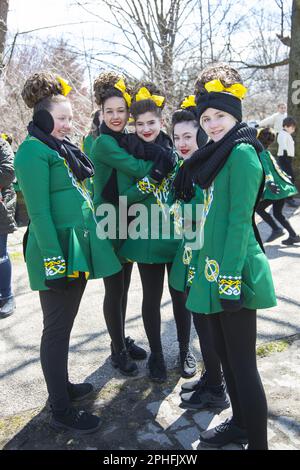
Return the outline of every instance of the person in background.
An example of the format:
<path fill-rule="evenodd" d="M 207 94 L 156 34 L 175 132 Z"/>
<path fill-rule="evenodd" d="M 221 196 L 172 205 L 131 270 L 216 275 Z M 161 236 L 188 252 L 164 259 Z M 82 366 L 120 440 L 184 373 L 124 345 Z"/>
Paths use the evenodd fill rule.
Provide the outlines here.
<path fill-rule="evenodd" d="M 7 134 L 1 134 L 0 141 L 0 318 L 5 318 L 13 314 L 16 306 L 11 284 L 12 278 L 12 269 L 7 247 L 8 234 L 12 233 L 17 229 L 14 217 L 16 204 L 16 194 L 12 184 L 15 177 L 13 164 L 14 154 L 11 147 L 6 138 Z"/>
<path fill-rule="evenodd" d="M 260 130 L 257 137 L 264 147 L 264 151 L 259 153 L 266 177 L 266 180 L 262 200 L 257 207 L 256 211 L 268 225 L 272 228 L 272 233 L 265 242 L 270 242 L 282 236 L 284 232 L 277 224 L 271 214 L 266 212 L 266 208 L 271 205 L 273 206 L 273 214 L 276 220 L 288 231 L 289 235 L 287 239 L 282 241 L 283 244 L 290 245 L 300 242 L 300 237 L 296 233 L 282 212 L 286 198 L 288 198 L 298 193 L 297 188 L 292 184 L 290 179 L 287 174 L 283 172 L 272 155 L 268 148 L 275 141 L 275 132 L 270 128 L 265 128 Z"/>
<path fill-rule="evenodd" d="M 278 149 L 277 155 L 279 164 L 282 169 L 291 179 L 293 184 L 295 179 L 294 177 L 293 164 L 292 166 L 293 159 L 295 156 L 295 144 L 292 135 L 296 129 L 296 122 L 294 118 L 289 116 L 283 120 L 283 127 L 279 133 L 277 137 Z M 292 198 L 287 199 L 287 204 L 293 207 L 298 207 L 298 203 Z"/>
<path fill-rule="evenodd" d="M 262 128 L 263 127 L 272 127 L 277 135 L 282 129 L 283 123 L 284 118 L 287 116 L 287 107 L 285 103 L 278 103 L 277 108 L 277 112 L 271 115 L 260 121 L 259 120 L 258 126 Z"/>

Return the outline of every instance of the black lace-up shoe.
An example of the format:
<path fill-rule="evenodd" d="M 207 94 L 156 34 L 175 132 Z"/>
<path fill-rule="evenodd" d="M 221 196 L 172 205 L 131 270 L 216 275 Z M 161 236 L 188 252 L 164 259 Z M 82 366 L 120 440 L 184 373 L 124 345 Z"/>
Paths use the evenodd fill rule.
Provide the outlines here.
<path fill-rule="evenodd" d="M 152 381 L 161 383 L 166 381 L 167 379 L 167 372 L 164 360 L 163 353 L 151 353 L 147 364 L 149 369 L 149 376 Z"/>
<path fill-rule="evenodd" d="M 130 337 L 129 336 L 125 338 L 125 342 L 126 348 L 131 358 L 135 360 L 142 360 L 147 358 L 147 354 L 145 350 L 135 344 L 134 345 L 134 340 Z"/>
<path fill-rule="evenodd" d="M 181 393 L 181 401 L 182 399 L 181 407 L 189 409 L 209 409 L 222 410 L 226 409 L 230 407 L 230 402 L 227 396 L 224 385 L 221 385 L 217 387 L 212 387 L 204 385 L 195 391 L 188 393 Z"/>
<path fill-rule="evenodd" d="M 187 350 L 181 350 L 180 353 L 180 362 L 181 376 L 184 378 L 189 378 L 193 377 L 196 373 L 197 369 L 196 358 L 189 349 Z"/>
<path fill-rule="evenodd" d="M 246 430 L 234 424 L 232 418 L 224 421 L 224 422 L 212 429 L 204 431 L 200 433 L 200 443 L 203 445 L 216 448 L 222 447 L 229 443 L 244 444 L 248 442 Z"/>
<path fill-rule="evenodd" d="M 112 353 L 111 358 L 112 364 L 114 368 L 118 368 L 120 372 L 124 375 L 129 376 L 135 376 L 138 374 L 138 370 L 137 365 L 133 362 L 129 356 L 129 354 L 125 348 L 124 350 L 119 353 Z"/>
<path fill-rule="evenodd" d="M 292 245 L 296 243 L 300 243 L 300 237 L 299 235 L 293 236 L 290 235 L 288 238 L 282 241 L 282 244 L 287 245 Z"/>
<path fill-rule="evenodd" d="M 203 387 L 207 382 L 207 375 L 206 371 L 201 375 L 200 379 L 186 382 L 181 385 L 181 389 L 180 394 L 184 393 L 191 392 L 198 390 L 198 389 Z"/>
<path fill-rule="evenodd" d="M 74 431 L 80 434 L 87 434 L 95 432 L 99 429 L 100 425 L 100 418 L 97 416 L 86 412 L 82 410 L 78 410 L 71 407 L 63 412 L 53 412 L 52 416 L 49 423 L 52 428 L 56 430 L 67 430 Z"/>

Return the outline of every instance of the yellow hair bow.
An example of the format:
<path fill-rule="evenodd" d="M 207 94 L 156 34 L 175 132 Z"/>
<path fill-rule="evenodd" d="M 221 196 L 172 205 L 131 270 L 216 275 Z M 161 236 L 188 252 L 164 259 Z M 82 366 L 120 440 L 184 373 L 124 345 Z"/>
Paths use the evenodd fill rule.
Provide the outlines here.
<path fill-rule="evenodd" d="M 240 99 L 243 99 L 248 89 L 241 84 L 240 83 L 236 83 L 226 88 L 221 82 L 221 81 L 216 79 L 209 82 L 208 82 L 204 85 L 206 90 L 209 92 L 226 92 L 231 94 Z"/>
<path fill-rule="evenodd" d="M 183 100 L 180 106 L 183 109 L 190 107 L 194 107 L 196 106 L 195 95 L 189 95 Z"/>
<path fill-rule="evenodd" d="M 149 99 L 153 101 L 158 107 L 162 107 L 163 103 L 164 103 L 165 97 L 157 95 L 152 95 L 146 87 L 141 87 L 136 95 L 136 101 L 139 101 Z"/>
<path fill-rule="evenodd" d="M 113 86 L 117 89 L 122 92 L 122 94 L 127 104 L 128 108 L 130 107 L 131 103 L 131 97 L 127 91 L 126 93 L 126 87 L 125 83 L 123 79 L 121 79 Z"/>
<path fill-rule="evenodd" d="M 8 136 L 7 134 L 3 133 L 1 133 L 0 136 L 3 140 L 7 140 Z"/>
<path fill-rule="evenodd" d="M 67 96 L 72 89 L 72 88 L 64 79 L 59 76 L 56 76 L 57 79 L 60 84 L 61 84 L 62 88 L 62 92 L 63 96 Z"/>

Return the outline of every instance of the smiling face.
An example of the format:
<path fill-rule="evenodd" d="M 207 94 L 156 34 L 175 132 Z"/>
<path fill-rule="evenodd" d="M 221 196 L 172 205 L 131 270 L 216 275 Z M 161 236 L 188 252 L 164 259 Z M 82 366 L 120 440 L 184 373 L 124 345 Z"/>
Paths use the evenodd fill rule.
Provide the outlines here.
<path fill-rule="evenodd" d="M 71 132 L 72 126 L 73 115 L 71 106 L 70 102 L 68 100 L 56 103 L 53 103 L 51 108 L 49 112 L 52 116 L 54 121 L 54 128 L 50 135 L 60 140 L 63 140 Z"/>
<path fill-rule="evenodd" d="M 200 118 L 200 124 L 205 132 L 211 140 L 215 142 L 219 141 L 236 125 L 237 121 L 232 115 L 224 111 L 212 108 L 208 108 L 203 113 Z"/>
<path fill-rule="evenodd" d="M 163 123 L 162 119 L 152 112 L 149 111 L 137 116 L 135 123 L 136 133 L 140 138 L 146 142 L 153 142 L 158 136 L 162 128 Z"/>
<path fill-rule="evenodd" d="M 127 124 L 128 118 L 128 109 L 125 101 L 122 97 L 118 97 L 114 96 L 106 99 L 103 105 L 103 119 L 106 125 L 112 130 L 116 132 L 122 132 Z"/>
<path fill-rule="evenodd" d="M 197 141 L 197 134 L 198 128 L 193 121 L 186 121 L 175 124 L 173 133 L 174 135 L 174 142 L 176 149 L 179 153 L 181 157 L 185 159 L 190 157 L 198 148 Z"/>

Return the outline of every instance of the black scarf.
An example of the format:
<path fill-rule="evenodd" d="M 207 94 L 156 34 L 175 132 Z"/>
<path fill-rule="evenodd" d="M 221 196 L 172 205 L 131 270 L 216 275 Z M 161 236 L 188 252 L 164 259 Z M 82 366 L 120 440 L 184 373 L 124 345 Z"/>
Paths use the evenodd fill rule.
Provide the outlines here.
<path fill-rule="evenodd" d="M 175 198 L 182 199 L 187 202 L 194 196 L 194 184 L 198 184 L 203 189 L 207 189 L 212 183 L 225 164 L 233 148 L 240 143 L 247 143 L 252 145 L 255 149 L 259 159 L 259 153 L 263 150 L 263 146 L 256 138 L 256 129 L 248 127 L 246 123 L 237 123 L 219 142 L 210 142 L 200 149 L 195 152 L 189 159 L 185 160 L 176 177 L 173 183 Z M 256 207 L 261 197 L 264 187 L 264 179 L 260 186 L 257 197 L 252 217 L 252 224 L 256 238 L 262 249 L 264 251 L 263 245 L 254 219 L 254 215 Z"/>
<path fill-rule="evenodd" d="M 148 160 L 145 153 L 145 145 L 148 145 L 134 133 L 130 133 L 116 132 L 112 130 L 102 121 L 100 128 L 100 134 L 104 134 L 109 135 L 117 141 L 120 147 L 124 148 L 124 150 L 138 159 Z M 114 167 L 110 176 L 102 192 L 102 196 L 106 201 L 118 206 L 118 202 L 119 195 L 117 179 L 117 171 Z M 162 131 L 161 131 L 155 141 L 155 143 L 164 147 L 165 148 L 172 148 L 172 141 L 168 135 Z M 154 158 L 150 160 L 154 161 Z"/>
<path fill-rule="evenodd" d="M 54 150 L 58 152 L 60 156 L 64 158 L 67 161 L 68 165 L 77 179 L 77 180 L 82 181 L 93 176 L 94 174 L 94 166 L 90 159 L 76 146 L 67 138 L 64 138 L 62 141 L 45 132 L 31 121 L 28 126 L 28 133 L 32 136 L 36 138 L 44 143 L 49 147 Z"/>
<path fill-rule="evenodd" d="M 179 199 L 187 200 L 186 196 L 190 195 L 194 183 L 198 184 L 203 189 L 207 189 L 212 183 L 225 164 L 233 148 L 240 143 L 246 143 L 250 144 L 254 147 L 258 154 L 264 149 L 261 144 L 256 138 L 256 130 L 250 127 L 245 123 L 237 123 L 220 141 L 216 142 L 211 141 L 207 144 L 193 153 L 191 157 L 184 162 L 174 182 L 174 190 Z"/>

